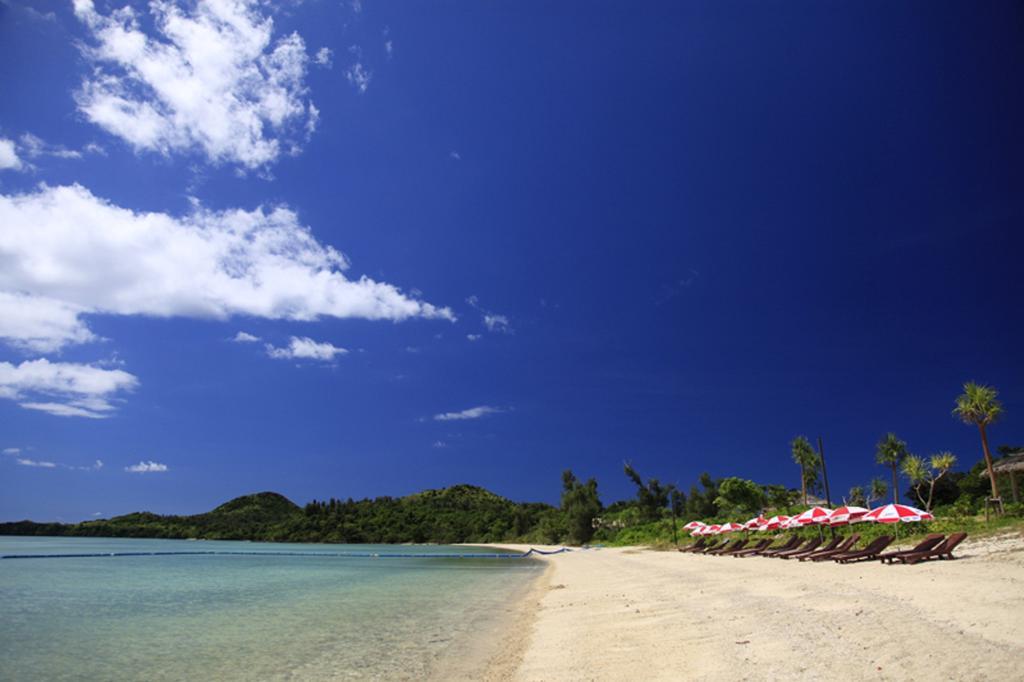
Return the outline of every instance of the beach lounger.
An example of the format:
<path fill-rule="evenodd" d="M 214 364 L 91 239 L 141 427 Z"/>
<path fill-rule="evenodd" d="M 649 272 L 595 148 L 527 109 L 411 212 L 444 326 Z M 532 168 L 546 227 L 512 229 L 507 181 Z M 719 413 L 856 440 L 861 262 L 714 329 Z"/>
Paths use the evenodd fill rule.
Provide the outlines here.
<path fill-rule="evenodd" d="M 700 537 L 696 542 L 688 546 L 678 549 L 679 552 L 694 552 L 698 550 L 702 549 L 707 546 L 707 541 L 704 537 Z"/>
<path fill-rule="evenodd" d="M 727 554 L 736 551 L 741 550 L 749 541 L 745 539 L 738 539 L 728 546 L 720 548 L 708 553 L 718 555 Z"/>
<path fill-rule="evenodd" d="M 788 551 L 794 549 L 802 543 L 802 539 L 798 536 L 794 536 L 782 546 L 770 548 L 760 553 L 760 556 L 770 556 L 773 554 L 784 551 Z"/>
<path fill-rule="evenodd" d="M 779 558 L 787 559 L 800 558 L 819 552 L 831 551 L 838 548 L 838 546 L 845 540 L 841 536 L 837 536 L 830 541 L 825 547 L 820 547 L 820 546 L 810 550 L 801 550 L 793 552 L 787 552 Z"/>
<path fill-rule="evenodd" d="M 710 544 L 703 550 L 698 552 L 699 553 L 707 554 L 708 553 L 715 550 L 720 549 L 726 545 L 731 541 L 728 540 L 723 540 L 723 541 Z"/>
<path fill-rule="evenodd" d="M 761 540 L 753 547 L 746 548 L 730 554 L 730 556 L 746 556 L 758 553 L 766 549 L 772 544 L 772 540 L 768 539 Z"/>
<path fill-rule="evenodd" d="M 955 558 L 952 554 L 953 549 L 959 545 L 966 538 L 968 534 L 963 532 L 959 532 L 950 535 L 947 539 L 934 548 L 928 551 L 901 556 L 895 559 L 906 564 L 915 564 L 921 561 L 937 558 L 951 560 Z"/>
<path fill-rule="evenodd" d="M 873 560 L 878 558 L 879 554 L 894 541 L 894 536 L 880 536 L 874 540 L 861 550 L 839 554 L 832 557 L 837 563 L 846 564 L 860 561 Z"/>
<path fill-rule="evenodd" d="M 795 549 L 776 553 L 772 555 L 772 558 L 779 558 L 786 559 L 793 555 L 814 551 L 823 544 L 823 539 L 816 538 L 811 540 L 802 547 L 799 547 Z"/>
<path fill-rule="evenodd" d="M 938 533 L 925 536 L 914 548 L 889 552 L 879 555 L 879 559 L 884 563 L 886 562 L 891 563 L 897 558 L 901 556 L 919 553 L 926 552 L 934 548 L 942 542 L 945 538 L 944 534 Z"/>
<path fill-rule="evenodd" d="M 820 550 L 799 558 L 800 561 L 821 561 L 826 560 L 838 554 L 851 551 L 856 542 L 860 540 L 861 535 L 855 533 L 848 537 L 837 547 L 831 550 Z"/>

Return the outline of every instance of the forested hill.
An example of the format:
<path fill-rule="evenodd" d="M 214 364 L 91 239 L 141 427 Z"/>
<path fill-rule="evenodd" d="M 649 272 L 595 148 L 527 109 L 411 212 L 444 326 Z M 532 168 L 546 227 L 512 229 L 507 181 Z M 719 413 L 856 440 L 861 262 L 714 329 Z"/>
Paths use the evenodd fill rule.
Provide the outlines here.
<path fill-rule="evenodd" d="M 444 489 L 430 490 L 400 498 L 382 497 L 373 499 L 314 501 L 301 508 L 279 493 L 265 492 L 235 498 L 209 512 L 188 516 L 161 515 L 143 512 L 73 524 L 21 522 L 0 523 L 0 535 L 54 535 L 108 537 L 183 538 L 268 541 L 373 543 L 430 542 L 443 543 L 508 541 L 530 535 L 545 517 L 558 512 L 549 505 L 537 503 L 517 503 L 475 486 L 457 485 Z"/>

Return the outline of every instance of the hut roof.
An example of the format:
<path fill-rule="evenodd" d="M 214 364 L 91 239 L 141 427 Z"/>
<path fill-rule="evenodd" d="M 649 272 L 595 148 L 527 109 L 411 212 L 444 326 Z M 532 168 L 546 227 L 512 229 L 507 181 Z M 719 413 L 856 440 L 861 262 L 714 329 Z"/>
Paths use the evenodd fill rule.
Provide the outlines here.
<path fill-rule="evenodd" d="M 1009 455 L 998 460 L 993 463 L 993 472 L 996 474 L 1002 474 L 1011 472 L 1020 472 L 1024 471 L 1024 452 Z M 980 475 L 984 478 L 988 476 L 987 471 L 982 471 Z"/>

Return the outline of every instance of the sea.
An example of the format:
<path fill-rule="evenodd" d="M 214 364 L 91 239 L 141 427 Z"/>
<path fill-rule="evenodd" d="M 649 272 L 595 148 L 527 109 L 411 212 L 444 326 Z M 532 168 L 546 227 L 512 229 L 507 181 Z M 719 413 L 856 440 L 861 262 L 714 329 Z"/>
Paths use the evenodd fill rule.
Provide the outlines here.
<path fill-rule="evenodd" d="M 167 552 L 239 552 L 235 554 L 188 554 L 0 559 L 0 680 L 266 680 L 429 679 L 456 657 L 478 656 L 500 644 L 502 631 L 544 566 L 534 559 L 448 558 L 442 555 L 495 553 L 491 548 L 428 546 L 291 544 L 173 540 L 24 537 L 0 536 L 0 556 Z"/>

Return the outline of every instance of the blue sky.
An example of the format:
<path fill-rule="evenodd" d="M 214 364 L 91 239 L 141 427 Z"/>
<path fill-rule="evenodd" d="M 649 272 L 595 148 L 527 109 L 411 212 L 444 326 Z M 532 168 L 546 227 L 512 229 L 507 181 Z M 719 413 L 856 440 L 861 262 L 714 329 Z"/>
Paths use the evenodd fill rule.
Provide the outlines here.
<path fill-rule="evenodd" d="M 824 437 L 834 495 L 886 472 L 874 464 L 874 443 L 893 430 L 919 455 L 950 449 L 968 466 L 981 456 L 976 432 L 950 417 L 953 400 L 965 380 L 994 384 L 1008 416 L 990 432 L 993 444 L 1024 444 L 1024 365 L 1021 361 L 1024 220 L 1024 12 L 1017 2 L 907 2 L 439 3 L 217 0 L 206 4 L 0 1 L 0 11 L 0 450 L 0 519 L 76 520 L 144 509 L 167 513 L 200 512 L 237 495 L 271 488 L 301 503 L 313 498 L 394 495 L 467 481 L 519 500 L 557 501 L 562 468 L 598 478 L 605 503 L 632 495 L 621 463 L 689 488 L 701 471 L 797 486 L 788 444 L 796 434 Z"/>

